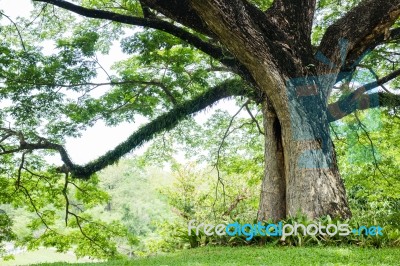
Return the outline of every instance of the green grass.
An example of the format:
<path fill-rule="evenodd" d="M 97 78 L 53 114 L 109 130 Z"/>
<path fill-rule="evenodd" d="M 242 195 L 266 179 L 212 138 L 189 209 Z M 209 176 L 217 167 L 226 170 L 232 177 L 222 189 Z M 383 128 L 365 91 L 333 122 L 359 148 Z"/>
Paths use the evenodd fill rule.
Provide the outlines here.
<path fill-rule="evenodd" d="M 306 247 L 302 248 L 290 247 L 270 247 L 239 247 L 235 248 L 229 247 L 207 247 L 181 251 L 173 253 L 146 258 L 136 259 L 129 261 L 120 261 L 99 263 L 75 264 L 76 265 L 110 266 L 135 265 L 167 265 L 171 266 L 188 265 L 290 265 L 400 265 L 400 248 L 394 248 L 375 249 L 367 248 L 343 247 Z M 57 263 L 55 264 L 41 264 L 41 266 L 46 265 L 50 265 L 54 266 L 61 265 L 66 265 L 66 263 Z"/>

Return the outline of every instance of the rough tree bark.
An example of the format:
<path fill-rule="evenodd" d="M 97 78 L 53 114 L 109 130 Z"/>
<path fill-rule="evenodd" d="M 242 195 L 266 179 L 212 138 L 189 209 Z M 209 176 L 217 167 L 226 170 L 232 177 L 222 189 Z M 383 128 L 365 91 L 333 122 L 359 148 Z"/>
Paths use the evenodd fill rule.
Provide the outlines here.
<path fill-rule="evenodd" d="M 329 133 L 329 122 L 336 116 L 343 116 L 356 109 L 354 102 L 366 96 L 354 95 L 340 103 L 352 103 L 350 109 L 331 115 L 328 110 L 338 109 L 340 102 L 328 108 L 328 99 L 331 89 L 335 83 L 353 71 L 365 52 L 390 38 L 398 36 L 398 28 L 390 31 L 391 27 L 400 16 L 400 0 L 383 1 L 377 0 L 365 0 L 330 26 L 322 39 L 316 54 L 311 44 L 311 31 L 316 4 L 316 0 L 275 0 L 271 8 L 266 11 L 260 10 L 245 0 L 184 0 L 180 1 L 148 0 L 140 1 L 142 5 L 209 37 L 218 41 L 222 48 L 205 45 L 203 41 L 186 33 L 152 19 L 131 20 L 117 15 L 86 10 L 60 0 L 35 0 L 56 5 L 86 16 L 115 20 L 124 23 L 149 26 L 163 30 L 181 38 L 227 65 L 255 87 L 262 96 L 265 136 L 265 176 L 263 180 L 258 218 L 278 220 L 301 211 L 312 218 L 323 215 L 339 216 L 346 218 L 351 216 L 347 201 L 344 187 L 337 167 L 334 149 Z M 222 51 L 229 51 L 229 60 L 223 56 L 228 53 Z"/>
<path fill-rule="evenodd" d="M 261 186 L 261 190 L 258 217 L 259 220 L 267 220 L 273 217 L 286 217 L 286 185 L 284 157 L 281 128 L 278 118 L 270 102 L 266 99 L 262 102 L 263 120 L 263 124 L 265 135 L 265 148 L 264 152 L 265 162 L 264 175 Z"/>

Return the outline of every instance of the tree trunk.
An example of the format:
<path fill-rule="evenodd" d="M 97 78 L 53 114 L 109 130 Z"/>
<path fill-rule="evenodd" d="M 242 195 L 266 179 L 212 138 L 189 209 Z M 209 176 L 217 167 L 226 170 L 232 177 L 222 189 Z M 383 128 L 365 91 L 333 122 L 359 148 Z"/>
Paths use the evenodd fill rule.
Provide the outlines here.
<path fill-rule="evenodd" d="M 349 218 L 351 214 L 347 203 L 345 189 L 338 170 L 333 144 L 329 134 L 329 127 L 326 110 L 326 103 L 322 94 L 315 85 L 291 84 L 287 87 L 289 112 L 278 117 L 270 104 L 266 102 L 263 107 L 265 133 L 265 176 L 262 183 L 260 205 L 258 220 L 266 220 L 271 219 L 275 221 L 282 219 L 287 216 L 293 216 L 300 212 L 312 218 L 328 214 L 335 217 Z"/>
<path fill-rule="evenodd" d="M 262 103 L 263 117 L 263 124 L 265 135 L 265 149 L 264 153 L 265 159 L 264 177 L 262 182 L 258 216 L 258 220 L 267 220 L 271 218 L 275 221 L 283 219 L 286 215 L 286 184 L 282 140 L 281 127 L 277 115 L 268 99 Z"/>

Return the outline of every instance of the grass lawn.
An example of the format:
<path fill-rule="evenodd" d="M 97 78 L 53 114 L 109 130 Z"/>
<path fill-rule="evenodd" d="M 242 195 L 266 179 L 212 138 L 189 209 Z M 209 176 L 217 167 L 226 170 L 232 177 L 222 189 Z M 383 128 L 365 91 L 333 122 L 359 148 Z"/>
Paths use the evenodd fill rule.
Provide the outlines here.
<path fill-rule="evenodd" d="M 128 261 L 119 261 L 103 263 L 90 263 L 72 264 L 75 265 L 85 265 L 102 266 L 110 265 L 114 266 L 131 265 L 167 265 L 171 266 L 188 265 L 400 265 L 400 248 L 391 248 L 379 249 L 347 247 L 306 247 L 302 248 L 290 247 L 239 247 L 235 248 L 227 247 L 205 247 L 201 248 L 181 251 L 169 254 L 156 256 L 147 258 L 136 259 Z M 41 266 L 46 265 L 66 265 L 66 263 L 57 263 L 53 264 L 40 264 Z"/>

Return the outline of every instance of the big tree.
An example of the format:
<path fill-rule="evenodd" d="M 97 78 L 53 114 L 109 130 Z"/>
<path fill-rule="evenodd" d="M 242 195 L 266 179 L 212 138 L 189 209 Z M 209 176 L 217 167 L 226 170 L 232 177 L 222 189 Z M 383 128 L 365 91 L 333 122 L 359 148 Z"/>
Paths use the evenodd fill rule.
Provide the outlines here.
<path fill-rule="evenodd" d="M 77 14 L 84 17 L 80 31 L 76 31 L 71 41 L 57 35 L 57 54 L 52 57 L 40 56 L 43 68 L 25 53 L 16 68 L 31 70 L 15 76 L 3 74 L 8 90 L 2 97 L 22 104 L 19 109 L 8 109 L 17 117 L 29 120 L 37 110 L 36 127 L 41 118 L 46 117 L 48 130 L 39 137 L 33 124 L 27 132 L 5 126 L 3 121 L 0 155 L 20 154 L 19 163 L 15 163 L 18 175 L 25 170 L 24 164 L 34 151 L 49 150 L 60 154 L 63 164 L 55 170 L 77 179 L 87 180 L 95 173 L 116 162 L 123 156 L 161 132 L 171 129 L 183 119 L 207 107 L 224 98 L 236 96 L 247 97 L 262 109 L 265 144 L 265 172 L 262 184 L 258 219 L 278 220 L 300 211 L 312 218 L 324 215 L 351 217 L 343 183 L 337 167 L 334 148 L 330 135 L 329 124 L 358 110 L 399 105 L 400 97 L 389 90 L 378 91 L 374 89 L 397 78 L 400 74 L 398 59 L 400 0 L 373 0 L 347 1 L 342 8 L 334 1 L 300 0 L 251 1 L 241 0 L 168 1 L 158 0 L 87 1 L 34 0 L 39 16 L 55 19 L 57 10 L 67 11 L 62 14 Z M 132 134 L 127 140 L 97 159 L 84 165 L 74 164 L 61 142 L 64 135 L 70 135 L 102 118 L 115 124 L 121 121 L 132 121 L 135 112 L 149 117 L 151 121 Z M 95 23 L 100 30 L 115 25 L 133 26 L 134 32 L 122 41 L 122 48 L 137 59 L 118 64 L 120 77 L 110 77 L 107 84 L 114 87 L 99 100 L 87 98 L 88 86 L 102 86 L 90 82 L 94 75 L 94 63 L 83 59 L 94 57 L 96 40 L 103 38 L 94 28 Z M 350 90 L 348 85 L 363 67 L 376 74 L 376 81 L 358 85 L 357 89 Z M 63 104 L 60 89 L 72 89 L 76 92 L 83 92 L 84 102 Z M 333 90 L 341 95 L 336 102 L 330 102 Z M 161 67 L 156 71 L 154 65 L 167 63 L 171 66 L 168 70 Z M 85 20 L 93 23 L 90 29 L 84 26 Z M 385 58 L 392 62 L 392 68 L 385 63 Z M 116 29 L 111 35 L 118 40 Z M 73 53 L 77 48 L 81 54 Z"/>

